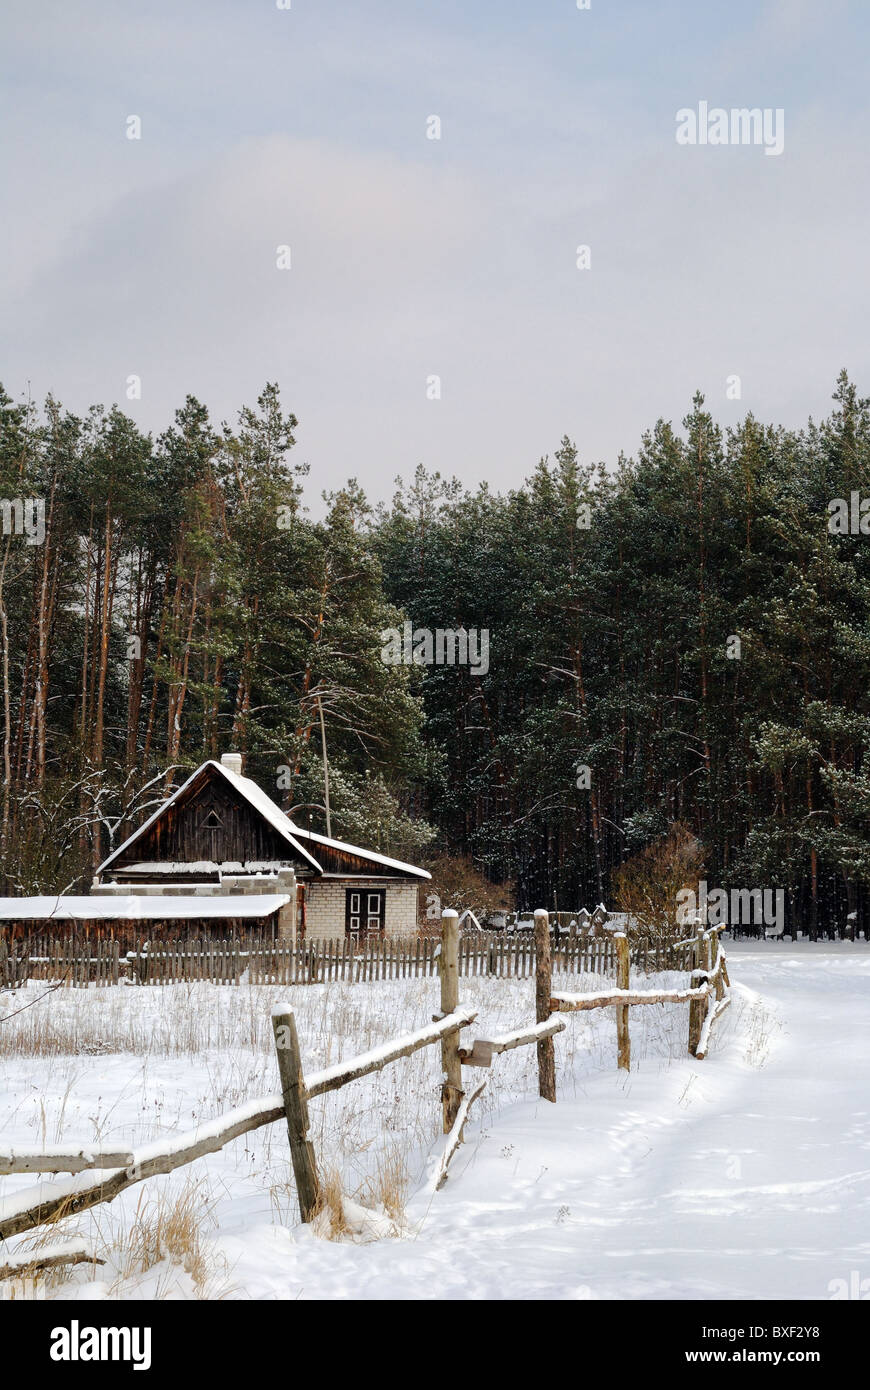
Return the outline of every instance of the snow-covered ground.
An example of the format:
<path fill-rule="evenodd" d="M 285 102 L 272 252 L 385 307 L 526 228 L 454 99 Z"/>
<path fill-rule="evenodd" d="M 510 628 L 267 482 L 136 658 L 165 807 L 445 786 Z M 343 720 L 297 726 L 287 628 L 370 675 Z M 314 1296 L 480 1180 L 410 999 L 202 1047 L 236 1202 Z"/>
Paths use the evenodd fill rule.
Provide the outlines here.
<path fill-rule="evenodd" d="M 870 1091 L 865 1064 L 870 1042 L 870 949 L 865 943 L 739 943 L 728 945 L 734 1003 L 717 1025 L 709 1057 L 701 1063 L 686 1057 L 687 1006 L 652 1006 L 631 1011 L 632 1072 L 617 1073 L 613 1010 L 573 1015 L 556 1043 L 558 1105 L 536 1100 L 534 1047 L 497 1057 L 445 1187 L 433 1196 L 428 1179 L 440 1151 L 439 1048 L 431 1048 L 311 1104 L 312 1134 L 322 1170 L 348 1197 L 349 1234 L 338 1240 L 299 1225 L 283 1125 L 258 1130 L 181 1171 L 132 1187 L 112 1204 L 66 1220 L 55 1235 L 85 1234 L 108 1263 L 94 1274 L 88 1265 L 39 1286 L 43 1296 L 89 1298 L 134 1296 L 260 1298 L 830 1298 L 838 1284 L 870 1278 Z M 429 1021 L 437 1006 L 437 980 L 274 989 L 202 985 L 57 991 L 0 1027 L 0 1145 L 69 1141 L 137 1145 L 185 1128 L 277 1087 L 269 1014 L 274 1001 L 292 995 L 307 1071 L 315 1070 Z M 533 1018 L 533 981 L 470 979 L 461 981 L 461 1001 L 480 1010 L 467 1039 L 506 1031 Z M 183 1268 L 160 1249 L 171 1212 L 197 1232 Z M 0 1019 L 43 992 L 44 984 L 0 998 Z M 33 1177 L 0 1178 L 0 1197 L 33 1183 Z M 559 977 L 559 988 L 595 988 L 599 979 Z M 0 1295 L 21 1297 L 21 1286 L 6 1282 Z"/>

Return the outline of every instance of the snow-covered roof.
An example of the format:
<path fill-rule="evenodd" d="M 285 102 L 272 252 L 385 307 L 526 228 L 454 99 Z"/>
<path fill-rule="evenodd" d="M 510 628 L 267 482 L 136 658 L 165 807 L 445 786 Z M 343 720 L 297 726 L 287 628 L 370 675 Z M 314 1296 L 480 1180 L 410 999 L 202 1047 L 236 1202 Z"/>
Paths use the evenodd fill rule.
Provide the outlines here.
<path fill-rule="evenodd" d="M 294 836 L 303 837 L 317 845 L 333 848 L 362 856 L 370 861 L 417 876 L 422 879 L 431 879 L 431 874 L 423 869 L 379 854 L 373 851 L 302 829 L 290 821 Z"/>
<path fill-rule="evenodd" d="M 158 876 L 181 873 L 206 875 L 225 874 L 232 875 L 253 874 L 267 874 L 273 876 L 283 867 L 279 860 L 251 860 L 235 861 L 139 861 L 124 866 L 124 873 L 151 874 Z"/>
<path fill-rule="evenodd" d="M 191 874 L 214 875 L 219 873 L 221 867 L 217 862 L 205 861 L 187 861 L 183 862 L 157 861 L 138 861 L 125 866 L 125 872 L 145 873 L 152 874 L 156 876 L 184 872 Z"/>
<path fill-rule="evenodd" d="M 295 839 L 291 822 L 269 797 L 251 779 L 238 775 L 217 761 L 209 760 L 193 772 L 189 778 L 120 846 L 98 867 L 97 874 L 101 874 L 109 868 L 125 849 L 136 842 L 174 802 L 178 800 L 199 774 L 207 767 L 215 769 L 258 811 L 298 855 L 305 860 L 319 873 L 320 867 L 315 858 Z"/>
<path fill-rule="evenodd" d="M 313 856 L 299 844 L 295 834 L 296 830 L 291 821 L 262 789 L 251 779 L 236 773 L 221 763 L 213 763 L 221 772 L 261 814 L 273 827 L 282 836 L 307 859 L 319 873 L 321 867 Z"/>
<path fill-rule="evenodd" d="M 182 918 L 258 918 L 270 915 L 291 902 L 288 894 L 251 894 L 218 896 L 190 895 L 143 895 L 51 896 L 0 898 L 0 920 L 62 921 L 77 920 L 136 920 L 141 919 L 164 920 Z"/>
<path fill-rule="evenodd" d="M 432 876 L 425 870 L 354 845 L 314 833 L 297 826 L 252 779 L 236 773 L 220 762 L 210 760 L 203 764 L 120 846 L 100 865 L 96 875 L 101 874 L 111 866 L 124 850 L 137 841 L 149 828 L 182 794 L 206 767 L 215 768 L 318 874 L 322 874 L 322 867 L 314 856 L 299 842 L 303 839 L 314 846 L 319 845 L 361 856 L 374 863 L 426 880 Z"/>

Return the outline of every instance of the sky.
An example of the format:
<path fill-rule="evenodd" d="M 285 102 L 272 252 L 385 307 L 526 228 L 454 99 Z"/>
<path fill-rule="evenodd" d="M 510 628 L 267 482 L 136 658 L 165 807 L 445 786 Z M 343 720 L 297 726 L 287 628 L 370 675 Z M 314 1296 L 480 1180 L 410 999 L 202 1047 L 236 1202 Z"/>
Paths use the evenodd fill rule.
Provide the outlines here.
<path fill-rule="evenodd" d="M 272 380 L 299 421 L 296 457 L 310 464 L 307 501 L 355 476 L 375 501 L 390 497 L 396 475 L 410 476 L 418 462 L 473 486 L 514 487 L 569 434 L 584 460 L 614 464 L 660 417 L 680 421 L 698 388 L 724 426 L 747 413 L 794 427 L 825 414 L 841 366 L 870 394 L 867 272 L 870 7 L 862 0 L 659 0 L 527 0 L 292 0 L 288 9 L 271 0 L 4 0 L 0 22 L 0 380 L 13 397 L 56 395 L 72 411 L 116 402 L 145 429 L 160 433 L 189 392 L 229 421 Z M 784 149 L 776 156 L 757 145 L 678 144 L 676 112 L 708 107 L 782 109 Z M 141 398 L 128 398 L 130 377 L 141 379 Z M 128 139 L 133 115 L 141 121 L 141 139 Z M 578 268 L 578 246 L 589 247 L 588 268 Z"/>

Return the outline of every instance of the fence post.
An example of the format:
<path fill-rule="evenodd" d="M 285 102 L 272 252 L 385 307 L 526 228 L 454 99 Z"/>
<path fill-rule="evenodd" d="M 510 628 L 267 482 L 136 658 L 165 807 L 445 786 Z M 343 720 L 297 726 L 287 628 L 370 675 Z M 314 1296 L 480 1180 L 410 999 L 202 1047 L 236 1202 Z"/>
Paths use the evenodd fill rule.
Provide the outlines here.
<path fill-rule="evenodd" d="M 548 913 L 546 909 L 536 909 L 534 915 L 535 967 L 536 991 L 536 1019 L 538 1023 L 547 1021 L 551 1014 L 550 1001 L 552 990 L 552 967 Z M 539 1095 L 555 1104 L 556 1090 L 554 1040 L 550 1037 L 537 1041 L 537 1056 L 539 1079 Z"/>
<path fill-rule="evenodd" d="M 617 1005 L 616 1014 L 618 1053 L 618 1068 L 629 1071 L 630 1064 L 629 1005 Z M 617 933 L 614 938 L 617 950 L 617 988 L 627 991 L 630 987 L 630 952 L 628 938 L 625 933 Z"/>
<path fill-rule="evenodd" d="M 306 1223 L 312 1220 L 320 1204 L 321 1194 L 313 1147 L 307 1137 L 309 1122 L 306 1093 L 294 1015 L 290 1005 L 278 1005 L 273 1012 L 272 1019 L 282 1093 L 301 1218 Z"/>
<path fill-rule="evenodd" d="M 441 1015 L 445 1016 L 452 1013 L 458 1008 L 459 996 L 458 953 L 459 943 L 458 913 L 450 908 L 442 911 L 441 950 L 439 961 L 439 970 L 441 982 Z M 463 1096 L 462 1079 L 462 1066 L 459 1054 L 460 1033 L 458 1029 L 444 1035 L 441 1043 L 442 1065 L 444 1076 L 442 1090 L 443 1130 L 445 1134 L 450 1132 L 456 1119 Z"/>
<path fill-rule="evenodd" d="M 689 1006 L 689 1027 L 688 1050 L 690 1055 L 695 1056 L 699 1045 L 707 1008 L 707 998 L 691 999 Z M 707 953 L 709 949 L 709 941 L 705 940 L 705 933 L 703 925 L 699 925 L 693 951 L 693 960 L 694 968 L 690 982 L 692 988 L 697 988 L 708 978 L 704 967 L 707 963 Z"/>
<path fill-rule="evenodd" d="M 713 928 L 710 933 L 712 952 L 712 968 L 715 968 L 717 962 L 719 957 L 720 948 L 719 935 L 718 929 Z M 724 995 L 724 987 L 722 979 L 722 975 L 721 970 L 717 972 L 715 982 L 715 996 L 717 1001 L 722 999 Z"/>

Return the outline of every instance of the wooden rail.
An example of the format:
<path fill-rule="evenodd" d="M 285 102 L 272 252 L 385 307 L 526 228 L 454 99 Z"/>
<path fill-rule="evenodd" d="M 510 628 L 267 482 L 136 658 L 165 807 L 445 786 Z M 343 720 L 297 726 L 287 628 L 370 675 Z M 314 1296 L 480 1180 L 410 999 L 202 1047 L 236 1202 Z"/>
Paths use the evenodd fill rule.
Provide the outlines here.
<path fill-rule="evenodd" d="M 490 1067 L 493 1055 L 525 1045 L 537 1046 L 540 1096 L 556 1101 L 553 1038 L 567 1026 L 564 1019 L 553 1014 L 609 1007 L 618 1009 L 618 1065 L 630 1066 L 629 1011 L 634 1006 L 671 1002 L 691 1005 L 689 1049 L 699 1060 L 706 1055 L 712 1025 L 730 1001 L 725 957 L 716 932 L 700 932 L 693 944 L 694 981 L 690 988 L 639 990 L 623 987 L 582 994 L 552 991 L 552 964 L 546 911 L 536 913 L 536 1023 L 489 1039 L 478 1038 L 470 1049 L 459 1046 L 460 1030 L 475 1021 L 476 1011 L 459 1006 L 460 947 L 457 913 L 443 913 L 440 965 L 442 1011 L 429 1025 L 323 1070 L 304 1077 L 292 1008 L 281 1004 L 272 1013 L 282 1092 L 256 1099 L 187 1132 L 129 1152 L 95 1147 L 0 1150 L 0 1173 L 67 1172 L 72 1176 L 62 1181 L 43 1182 L 0 1200 L 0 1240 L 113 1200 L 121 1191 L 156 1174 L 164 1174 L 220 1149 L 241 1135 L 281 1119 L 286 1121 L 302 1220 L 313 1220 L 323 1198 L 314 1152 L 308 1136 L 308 1101 L 355 1081 L 427 1046 L 438 1044 L 442 1047 L 442 1110 L 446 1144 L 436 1173 L 435 1191 L 446 1181 L 448 1165 L 459 1148 L 471 1104 L 484 1092 L 483 1080 L 466 1093 L 462 1083 L 462 1065 Z M 627 943 L 616 941 L 620 986 L 629 984 Z M 38 1263 L 38 1251 L 29 1262 L 15 1255 L 11 1269 Z"/>
<path fill-rule="evenodd" d="M 438 1166 L 433 1186 L 435 1191 L 441 1190 L 447 1180 L 449 1164 L 463 1141 L 464 1129 L 471 1105 L 486 1089 L 487 1079 L 483 1078 L 471 1091 L 463 1095 L 454 1121 L 448 1136 L 446 1145 Z"/>
<path fill-rule="evenodd" d="M 730 994 L 724 992 L 729 984 L 725 955 L 716 930 L 700 929 L 693 945 L 694 968 L 690 988 L 641 990 L 629 988 L 629 958 L 624 936 L 619 942 L 620 955 L 619 988 L 589 993 L 553 992 L 549 1001 L 553 1012 L 572 1012 L 611 1007 L 616 1007 L 617 1024 L 618 1065 L 627 1070 L 630 1065 L 629 1010 L 636 1006 L 670 1003 L 689 1003 L 688 1051 L 700 1061 L 706 1056 L 712 1025 L 730 1004 Z"/>
<path fill-rule="evenodd" d="M 17 1253 L 0 1264 L 0 1280 L 31 1275 L 39 1271 L 65 1265 L 84 1263 L 102 1265 L 106 1262 L 95 1255 L 84 1241 L 76 1239 Z"/>
<path fill-rule="evenodd" d="M 126 1188 L 155 1175 L 167 1173 L 224 1147 L 242 1134 L 286 1118 L 283 1092 L 253 1100 L 191 1130 L 133 1151 L 131 1164 L 97 1171 L 97 1175 L 84 1181 L 81 1175 L 59 1182 L 39 1184 L 0 1200 L 0 1240 L 111 1200 Z M 468 1025 L 477 1015 L 467 1008 L 392 1043 L 308 1076 L 305 1081 L 305 1100 L 326 1093 L 428 1045 L 439 1042 L 444 1035 Z"/>
<path fill-rule="evenodd" d="M 0 1148 L 0 1175 L 34 1172 L 65 1172 L 74 1173 L 84 1170 L 128 1166 L 134 1161 L 132 1152 L 124 1150 L 105 1150 L 93 1147 L 72 1149 L 68 1146 L 49 1146 L 42 1149 L 18 1145 L 13 1148 Z"/>

